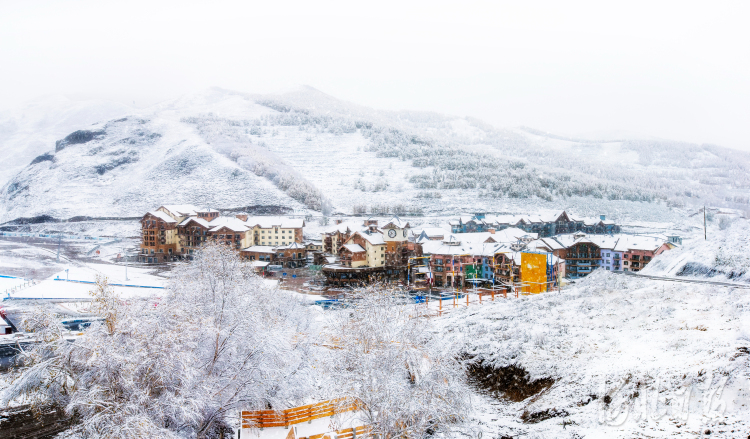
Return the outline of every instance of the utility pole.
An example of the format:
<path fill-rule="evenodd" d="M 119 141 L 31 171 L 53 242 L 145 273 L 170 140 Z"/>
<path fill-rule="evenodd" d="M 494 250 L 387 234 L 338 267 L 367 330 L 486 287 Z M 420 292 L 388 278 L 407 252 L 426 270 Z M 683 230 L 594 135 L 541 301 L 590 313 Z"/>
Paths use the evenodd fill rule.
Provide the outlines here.
<path fill-rule="evenodd" d="M 703 208 L 704 214 L 704 240 L 707 240 L 707 236 L 706 219 L 706 207 L 704 204 L 704 210 Z"/>
<path fill-rule="evenodd" d="M 127 255 L 125 251 L 125 249 L 123 246 L 122 251 L 123 257 L 125 261 L 125 280 L 126 282 L 129 281 L 127 271 L 128 266 Z"/>

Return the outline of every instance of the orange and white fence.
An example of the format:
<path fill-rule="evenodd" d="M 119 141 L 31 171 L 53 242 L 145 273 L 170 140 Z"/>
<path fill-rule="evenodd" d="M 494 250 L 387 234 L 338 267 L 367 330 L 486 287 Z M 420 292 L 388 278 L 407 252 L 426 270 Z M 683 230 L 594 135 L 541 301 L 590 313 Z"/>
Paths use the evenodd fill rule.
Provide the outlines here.
<path fill-rule="evenodd" d="M 271 410 L 241 411 L 241 416 L 242 428 L 259 428 L 282 427 L 288 428 L 289 426 L 306 422 L 310 422 L 316 419 L 333 416 L 337 414 L 358 410 L 362 405 L 350 399 L 341 398 L 315 404 L 307 405 L 279 411 Z"/>

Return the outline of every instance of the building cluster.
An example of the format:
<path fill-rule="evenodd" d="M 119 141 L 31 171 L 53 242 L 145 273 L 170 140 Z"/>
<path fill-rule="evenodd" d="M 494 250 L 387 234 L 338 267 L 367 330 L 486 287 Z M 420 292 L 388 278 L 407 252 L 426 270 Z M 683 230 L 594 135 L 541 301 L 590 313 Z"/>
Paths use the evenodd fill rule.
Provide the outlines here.
<path fill-rule="evenodd" d="M 395 216 L 381 225 L 377 219 L 369 218 L 360 223 L 337 223 L 322 232 L 321 241 L 304 241 L 304 220 L 276 217 L 252 217 L 242 214 L 227 217 L 212 209 L 200 209 L 190 205 L 167 205 L 143 215 L 140 262 L 157 263 L 192 258 L 193 253 L 207 242 L 219 242 L 229 246 L 257 265 L 296 268 L 312 264 L 321 270 L 329 285 L 362 285 L 378 282 L 397 282 L 417 288 L 454 287 L 473 285 L 513 288 L 531 292 L 545 291 L 559 285 L 561 278 L 579 279 L 598 268 L 617 272 L 640 271 L 655 256 L 679 244 L 679 237 L 638 236 L 621 234 L 618 225 L 601 217 L 597 220 L 579 219 L 564 212 L 546 217 L 503 217 L 480 214 L 449 221 L 450 229 L 431 227 L 413 229 L 409 222 Z"/>
<path fill-rule="evenodd" d="M 142 234 L 141 251 L 139 255 L 139 262 L 158 263 L 192 258 L 193 253 L 207 242 L 219 242 L 239 251 L 242 256 L 251 260 L 263 261 L 291 268 L 307 265 L 307 249 L 303 243 L 304 220 L 279 217 L 251 217 L 243 213 L 229 217 L 219 215 L 218 211 L 208 208 L 203 209 L 190 205 L 165 205 L 147 213 L 141 219 Z"/>
<path fill-rule="evenodd" d="M 511 218 L 491 217 L 480 214 L 449 221 L 450 230 L 434 227 L 412 229 L 408 223 L 395 217 L 379 228 L 377 220 L 370 218 L 360 225 L 337 224 L 322 233 L 322 270 L 329 282 L 335 285 L 354 285 L 380 281 L 399 281 L 417 287 L 461 287 L 468 284 L 519 288 L 524 291 L 537 292 L 558 286 L 562 277 L 576 279 L 585 276 L 597 268 L 615 271 L 639 271 L 655 256 L 675 246 L 680 238 L 623 235 L 618 225 L 601 217 L 597 221 L 574 218 L 565 211 L 548 217 L 517 217 Z"/>

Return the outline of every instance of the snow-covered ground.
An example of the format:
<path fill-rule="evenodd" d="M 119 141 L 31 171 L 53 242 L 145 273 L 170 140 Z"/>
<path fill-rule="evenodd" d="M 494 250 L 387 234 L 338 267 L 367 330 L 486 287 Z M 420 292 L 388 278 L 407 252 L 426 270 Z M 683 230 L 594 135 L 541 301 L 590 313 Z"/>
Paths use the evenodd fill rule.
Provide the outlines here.
<path fill-rule="evenodd" d="M 448 341 L 463 343 L 465 353 L 495 368 L 517 366 L 529 372 L 528 380 L 553 379 L 551 386 L 518 402 L 482 394 L 475 401 L 475 420 L 489 437 L 662 437 L 680 435 L 695 437 L 710 429 L 712 437 L 745 437 L 750 427 L 750 293 L 747 289 L 646 280 L 598 271 L 576 285 L 562 291 L 485 303 L 481 306 L 460 307 L 437 319 L 439 330 Z"/>

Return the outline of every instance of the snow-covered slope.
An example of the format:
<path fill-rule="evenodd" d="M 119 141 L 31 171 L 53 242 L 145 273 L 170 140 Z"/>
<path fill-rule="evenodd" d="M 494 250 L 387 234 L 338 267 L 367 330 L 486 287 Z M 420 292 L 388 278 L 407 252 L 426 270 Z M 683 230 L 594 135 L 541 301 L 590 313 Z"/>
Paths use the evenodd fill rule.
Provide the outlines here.
<path fill-rule="evenodd" d="M 268 180 L 245 170 L 202 140 L 189 126 L 164 115 L 157 114 L 144 117 L 132 116 L 89 127 L 84 131 L 76 131 L 58 143 L 54 150 L 37 157 L 32 163 L 10 180 L 2 194 L 2 202 L 5 208 L 4 218 L 8 219 L 46 214 L 62 218 L 77 216 L 105 217 L 110 216 L 138 216 L 157 205 L 172 202 L 187 202 L 202 205 L 233 207 L 260 205 L 272 205 L 296 208 L 301 206 L 282 192 Z"/>
<path fill-rule="evenodd" d="M 665 252 L 657 257 L 642 270 L 643 274 L 663 276 L 682 276 L 690 278 L 706 278 L 719 281 L 750 282 L 750 233 L 750 223 L 743 219 L 736 219 L 730 226 L 723 230 L 712 226 L 710 232 L 711 240 L 704 240 L 703 236 L 684 242 L 684 246 L 679 247 L 669 252 Z"/>
<path fill-rule="evenodd" d="M 475 403 L 475 421 L 485 437 L 561 437 L 614 438 L 649 437 L 703 437 L 707 429 L 712 437 L 735 438 L 747 436 L 750 426 L 750 298 L 747 289 L 646 280 L 597 271 L 575 286 L 562 291 L 485 303 L 484 305 L 458 309 L 438 319 L 439 331 L 451 342 L 463 344 L 465 353 L 479 366 L 473 371 L 481 389 L 488 389 Z"/>
<path fill-rule="evenodd" d="M 621 140 L 601 142 L 564 138 L 528 129 L 497 129 L 478 120 L 425 112 L 376 110 L 339 100 L 306 86 L 284 94 L 252 95 L 215 88 L 139 110 L 96 102 L 68 104 L 36 104 L 33 122 L 19 122 L 27 112 L 16 111 L 0 118 L 0 149 L 3 153 L 0 187 L 0 221 L 46 214 L 64 218 L 79 215 L 102 216 L 140 216 L 144 208 L 169 202 L 185 202 L 227 208 L 251 205 L 271 205 L 300 210 L 350 213 L 420 213 L 453 214 L 460 211 L 527 213 L 531 210 L 571 208 L 583 215 L 605 213 L 612 217 L 650 215 L 649 220 L 673 221 L 681 213 L 671 208 L 691 205 L 694 200 L 744 209 L 748 204 L 750 155 L 712 146 Z M 76 143 L 79 129 L 96 133 L 84 143 Z M 65 148 L 55 151 L 57 143 L 70 135 Z"/>
<path fill-rule="evenodd" d="M 30 102 L 24 106 L 13 111 L 0 112 L 0 157 L 2 157 L 2 170 L 0 170 L 0 186 L 4 185 L 7 181 L 31 162 L 37 156 L 49 151 L 56 141 L 76 130 L 83 129 L 92 124 L 121 117 L 133 111 L 130 107 L 116 102 L 99 100 L 76 101 L 60 96 L 50 96 Z"/>

